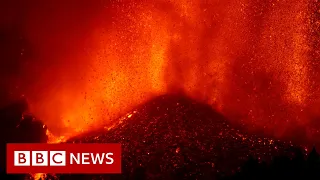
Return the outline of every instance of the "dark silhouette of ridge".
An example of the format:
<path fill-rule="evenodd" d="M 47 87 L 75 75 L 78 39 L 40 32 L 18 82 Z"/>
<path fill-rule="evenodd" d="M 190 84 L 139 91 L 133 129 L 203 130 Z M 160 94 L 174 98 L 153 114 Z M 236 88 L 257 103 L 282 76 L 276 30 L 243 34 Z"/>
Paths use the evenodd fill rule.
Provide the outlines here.
<path fill-rule="evenodd" d="M 314 148 L 310 153 L 307 159 L 302 156 L 302 150 L 296 148 L 293 152 L 294 155 L 293 159 L 288 156 L 280 156 L 274 157 L 273 161 L 270 164 L 260 163 L 256 160 L 248 160 L 241 169 L 241 171 L 232 176 L 223 179 L 235 180 L 238 179 L 260 179 L 264 180 L 271 179 L 320 179 L 320 165 L 319 158 L 318 154 Z"/>
<path fill-rule="evenodd" d="M 0 132 L 0 142 L 1 140 L 0 157 L 1 161 L 0 168 L 0 179 L 24 179 L 25 175 L 6 175 L 6 143 L 38 143 L 42 142 L 43 143 L 47 142 L 46 129 L 44 125 L 40 120 L 36 119 L 31 115 L 24 114 L 28 109 L 27 101 L 23 100 L 18 101 L 13 103 L 7 106 L 0 109 L 0 117 L 1 121 Z"/>

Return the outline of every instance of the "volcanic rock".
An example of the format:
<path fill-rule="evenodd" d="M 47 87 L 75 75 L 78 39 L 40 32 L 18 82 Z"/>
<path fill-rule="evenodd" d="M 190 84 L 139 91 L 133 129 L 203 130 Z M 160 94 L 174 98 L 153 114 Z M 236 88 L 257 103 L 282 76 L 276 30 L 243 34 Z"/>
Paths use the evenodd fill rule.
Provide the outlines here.
<path fill-rule="evenodd" d="M 253 135 L 246 134 L 233 128 L 223 116 L 207 105 L 196 102 L 183 96 L 171 95 L 167 95 L 158 97 L 139 107 L 134 110 L 105 128 L 85 135 L 70 139 L 68 143 L 121 143 L 123 152 L 122 175 L 59 175 L 60 179 L 171 179 L 201 179 L 205 178 L 214 179 L 226 175 L 232 174 L 240 170 L 240 166 L 251 156 L 259 160 L 267 161 L 272 159 L 272 157 L 292 148 L 293 144 L 268 138 L 264 138 Z"/>

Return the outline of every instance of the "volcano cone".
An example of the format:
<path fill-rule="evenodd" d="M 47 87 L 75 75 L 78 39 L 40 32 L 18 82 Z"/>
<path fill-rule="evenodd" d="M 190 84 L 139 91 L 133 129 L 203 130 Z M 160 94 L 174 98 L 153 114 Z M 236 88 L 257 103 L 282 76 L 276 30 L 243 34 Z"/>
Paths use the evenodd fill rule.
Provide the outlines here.
<path fill-rule="evenodd" d="M 99 179 L 117 179 L 136 178 L 141 179 L 146 178 L 157 179 L 198 178 L 209 177 L 214 178 L 218 174 L 230 174 L 237 171 L 242 164 L 247 160 L 250 155 L 262 160 L 271 160 L 272 156 L 278 155 L 278 153 L 290 148 L 292 144 L 267 138 L 260 138 L 256 136 L 245 134 L 233 128 L 224 117 L 209 106 L 194 101 L 183 96 L 169 95 L 165 95 L 154 99 L 132 111 L 115 123 L 111 129 L 106 128 L 81 136 L 72 139 L 68 142 L 79 143 L 121 143 L 123 152 L 122 175 L 115 175 L 95 176 Z M 74 179 L 75 175 L 62 175 L 60 179 Z M 92 179 L 92 176 L 84 176 L 82 175 L 76 178 L 85 179 Z"/>

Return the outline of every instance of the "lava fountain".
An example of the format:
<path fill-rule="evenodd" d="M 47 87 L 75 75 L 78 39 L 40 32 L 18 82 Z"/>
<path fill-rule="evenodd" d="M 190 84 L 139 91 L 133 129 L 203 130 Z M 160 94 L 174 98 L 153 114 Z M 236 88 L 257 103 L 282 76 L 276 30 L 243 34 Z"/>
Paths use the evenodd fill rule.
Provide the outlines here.
<path fill-rule="evenodd" d="M 234 123 L 243 125 L 250 130 L 255 130 L 279 137 L 290 136 L 298 127 L 304 135 L 311 137 L 320 130 L 320 125 L 316 120 L 320 116 L 319 79 L 318 46 L 316 40 L 320 34 L 316 33 L 319 22 L 319 2 L 304 0 L 250 0 L 228 1 L 215 0 L 207 1 L 194 0 L 168 1 L 161 0 L 156 2 L 138 1 L 105 1 L 82 3 L 74 1 L 66 2 L 39 3 L 26 11 L 26 32 L 32 51 L 29 63 L 25 65 L 28 73 L 21 83 L 25 94 L 31 105 L 31 111 L 46 122 L 54 133 L 69 134 L 96 127 L 124 113 L 135 106 L 146 101 L 155 96 L 169 92 L 182 92 L 197 100 L 210 104 L 225 115 Z"/>

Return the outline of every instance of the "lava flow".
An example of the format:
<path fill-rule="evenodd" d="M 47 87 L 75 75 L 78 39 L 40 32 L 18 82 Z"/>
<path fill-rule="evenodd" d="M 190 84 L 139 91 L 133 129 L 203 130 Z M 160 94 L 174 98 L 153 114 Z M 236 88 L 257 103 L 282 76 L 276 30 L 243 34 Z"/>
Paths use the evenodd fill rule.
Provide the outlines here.
<path fill-rule="evenodd" d="M 156 96 L 170 92 L 182 92 L 192 98 L 210 105 L 236 124 L 244 125 L 249 130 L 258 130 L 263 133 L 279 137 L 291 137 L 298 128 L 305 137 L 315 140 L 320 129 L 318 121 L 320 115 L 319 80 L 320 76 L 318 43 L 319 33 L 319 2 L 306 0 L 254 0 L 222 1 L 218 0 L 206 1 L 195 0 L 165 1 L 160 0 L 152 2 L 142 1 L 109 1 L 81 2 L 77 1 L 59 2 L 40 2 L 36 4 L 24 6 L 24 24 L 26 37 L 30 47 L 25 59 L 23 77 L 19 77 L 18 86 L 28 99 L 33 113 L 44 121 L 53 133 L 67 136 L 89 129 L 96 128 Z"/>

